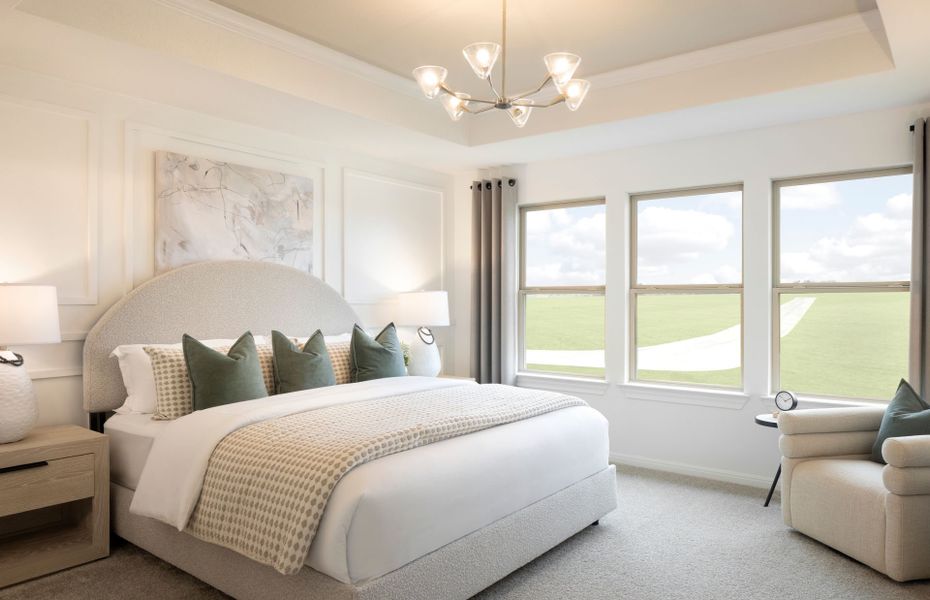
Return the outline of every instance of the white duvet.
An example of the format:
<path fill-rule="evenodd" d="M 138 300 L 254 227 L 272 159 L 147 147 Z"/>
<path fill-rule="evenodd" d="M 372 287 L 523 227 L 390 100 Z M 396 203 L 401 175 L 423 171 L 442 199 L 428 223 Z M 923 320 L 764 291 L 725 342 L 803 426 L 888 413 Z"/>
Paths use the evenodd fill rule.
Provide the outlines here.
<path fill-rule="evenodd" d="M 130 507 L 131 513 L 156 519 L 181 530 L 185 528 L 199 498 L 208 463 L 214 449 L 225 436 L 240 428 L 262 421 L 339 404 L 363 401 L 445 387 L 475 384 L 469 381 L 420 377 L 399 377 L 309 390 L 221 406 L 194 412 L 174 421 L 156 438 L 143 470 Z"/>
<path fill-rule="evenodd" d="M 334 489 L 305 564 L 342 582 L 357 584 L 377 578 L 608 467 L 608 435 L 606 418 L 589 406 L 577 406 L 438 442 L 375 460 L 350 470 Z M 183 530 L 198 500 L 204 474 L 214 447 L 231 431 L 261 420 L 332 405 L 458 385 L 475 385 L 469 381 L 411 377 L 404 377 L 311 390 L 199 411 L 165 425 L 153 442 L 130 509 L 132 513 L 155 518 Z"/>

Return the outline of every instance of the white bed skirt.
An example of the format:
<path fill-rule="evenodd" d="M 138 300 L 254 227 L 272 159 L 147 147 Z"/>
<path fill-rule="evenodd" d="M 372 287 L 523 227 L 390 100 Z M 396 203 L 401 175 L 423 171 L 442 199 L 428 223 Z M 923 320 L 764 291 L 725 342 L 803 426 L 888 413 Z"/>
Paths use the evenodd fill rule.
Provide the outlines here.
<path fill-rule="evenodd" d="M 336 600 L 464 600 L 499 580 L 598 520 L 616 507 L 617 499 L 615 468 L 611 465 L 603 470 L 383 576 L 359 585 L 345 584 L 305 566 L 297 575 L 285 576 L 227 549 L 201 541 L 158 521 L 128 513 L 134 491 L 112 483 L 111 512 L 115 534 L 238 599 L 297 598 Z"/>

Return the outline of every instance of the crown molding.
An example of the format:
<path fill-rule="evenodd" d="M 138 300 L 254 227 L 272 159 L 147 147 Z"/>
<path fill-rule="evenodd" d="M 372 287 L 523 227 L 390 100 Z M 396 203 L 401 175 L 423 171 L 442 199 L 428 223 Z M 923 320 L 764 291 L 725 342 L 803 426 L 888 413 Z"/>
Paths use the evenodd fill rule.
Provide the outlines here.
<path fill-rule="evenodd" d="M 878 8 L 864 13 L 859 13 L 784 30 L 644 63 L 587 77 L 592 82 L 592 87 L 605 88 L 619 86 L 643 80 L 673 75 L 714 65 L 752 57 L 764 54 L 881 29 L 882 21 Z"/>
<path fill-rule="evenodd" d="M 323 45 L 207 0 L 152 0 L 157 3 L 182 13 L 248 38 L 321 65 L 347 73 L 396 92 L 419 98 L 421 94 L 413 79 L 404 77 L 332 49 Z"/>

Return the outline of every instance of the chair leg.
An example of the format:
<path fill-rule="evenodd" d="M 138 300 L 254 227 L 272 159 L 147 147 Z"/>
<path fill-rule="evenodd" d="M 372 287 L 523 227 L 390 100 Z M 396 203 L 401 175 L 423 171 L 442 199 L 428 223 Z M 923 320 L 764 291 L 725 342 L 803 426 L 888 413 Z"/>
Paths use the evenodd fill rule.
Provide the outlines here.
<path fill-rule="evenodd" d="M 781 465 L 779 465 L 772 483 L 766 499 L 763 507 L 768 507 L 776 486 L 779 480 L 781 472 Z"/>

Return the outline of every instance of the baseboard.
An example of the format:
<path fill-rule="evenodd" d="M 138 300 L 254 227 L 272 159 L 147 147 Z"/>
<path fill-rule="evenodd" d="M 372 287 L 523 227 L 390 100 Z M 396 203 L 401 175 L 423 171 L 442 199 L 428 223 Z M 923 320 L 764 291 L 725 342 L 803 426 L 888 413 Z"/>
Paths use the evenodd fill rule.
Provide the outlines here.
<path fill-rule="evenodd" d="M 610 453 L 609 458 L 610 462 L 619 465 L 625 465 L 690 476 L 759 488 L 768 489 L 771 484 L 772 478 L 720 469 L 705 467 L 626 454 L 616 453 Z"/>

